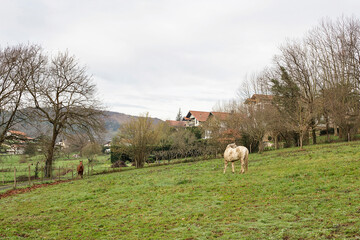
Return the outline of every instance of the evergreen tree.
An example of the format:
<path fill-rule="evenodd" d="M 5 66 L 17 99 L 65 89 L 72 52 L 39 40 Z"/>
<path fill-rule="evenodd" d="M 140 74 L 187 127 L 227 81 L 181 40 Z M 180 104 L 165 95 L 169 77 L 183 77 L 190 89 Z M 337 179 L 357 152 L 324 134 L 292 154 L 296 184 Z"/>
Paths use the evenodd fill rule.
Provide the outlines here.
<path fill-rule="evenodd" d="M 182 121 L 183 116 L 182 118 L 182 116 L 181 109 L 180 107 L 178 113 L 176 117 L 176 121 Z"/>
<path fill-rule="evenodd" d="M 272 85 L 271 90 L 275 96 L 274 98 L 274 102 L 280 113 L 284 122 L 284 124 L 290 131 L 294 130 L 299 136 L 299 143 L 301 149 L 303 145 L 303 140 L 309 129 L 310 124 L 309 124 L 312 119 L 312 116 L 310 112 L 307 108 L 308 106 L 302 98 L 300 93 L 300 89 L 294 81 L 290 76 L 284 67 L 280 67 L 281 75 L 281 80 L 271 79 Z"/>

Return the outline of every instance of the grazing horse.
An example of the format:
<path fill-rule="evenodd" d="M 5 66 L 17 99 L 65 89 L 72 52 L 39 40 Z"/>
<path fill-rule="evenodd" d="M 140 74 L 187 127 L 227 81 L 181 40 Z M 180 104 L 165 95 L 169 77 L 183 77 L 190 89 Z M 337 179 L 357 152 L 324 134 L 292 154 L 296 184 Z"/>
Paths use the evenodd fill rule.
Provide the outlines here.
<path fill-rule="evenodd" d="M 234 173 L 235 171 L 234 166 L 234 162 L 240 160 L 241 162 L 241 169 L 240 173 L 245 173 L 248 169 L 248 158 L 249 152 L 247 148 L 243 146 L 236 146 L 235 142 L 231 144 L 227 145 L 226 149 L 224 153 L 224 163 L 225 161 L 224 174 L 225 174 L 228 163 L 231 162 L 232 166 L 232 172 Z"/>
<path fill-rule="evenodd" d="M 83 174 L 84 168 L 82 161 L 80 161 L 79 165 L 77 167 L 78 177 L 80 174 L 81 178 L 83 178 Z"/>

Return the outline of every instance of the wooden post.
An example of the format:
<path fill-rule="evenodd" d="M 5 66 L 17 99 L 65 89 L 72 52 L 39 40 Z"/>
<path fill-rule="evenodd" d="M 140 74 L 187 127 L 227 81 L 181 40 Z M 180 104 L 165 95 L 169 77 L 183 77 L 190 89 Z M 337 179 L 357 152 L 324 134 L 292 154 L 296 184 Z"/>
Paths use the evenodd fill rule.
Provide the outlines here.
<path fill-rule="evenodd" d="M 14 189 L 16 189 L 16 167 L 14 167 Z"/>
<path fill-rule="evenodd" d="M 31 186 L 31 171 L 30 173 L 31 168 L 29 164 L 28 169 L 28 176 L 29 186 Z"/>
<path fill-rule="evenodd" d="M 41 182 L 43 182 L 43 179 L 45 170 L 45 166 L 44 166 L 41 172 Z"/>
<path fill-rule="evenodd" d="M 90 164 L 88 164 L 88 177 L 90 173 Z"/>

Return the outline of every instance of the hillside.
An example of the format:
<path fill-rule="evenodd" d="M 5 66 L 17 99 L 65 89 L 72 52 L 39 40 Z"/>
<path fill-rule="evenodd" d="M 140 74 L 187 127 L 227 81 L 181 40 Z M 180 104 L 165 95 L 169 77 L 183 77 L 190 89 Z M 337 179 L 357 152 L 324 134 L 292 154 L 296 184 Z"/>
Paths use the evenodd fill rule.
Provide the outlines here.
<path fill-rule="evenodd" d="M 133 116 L 122 113 L 115 112 L 109 111 L 105 111 L 106 118 L 105 116 L 104 120 L 105 124 L 106 131 L 107 129 L 106 139 L 110 139 L 109 140 L 114 136 L 121 125 L 127 122 L 133 118 L 137 118 L 137 116 Z M 152 119 L 155 125 L 156 124 L 163 121 L 157 118 L 152 118 Z"/>
<path fill-rule="evenodd" d="M 115 112 L 111 111 L 104 111 L 105 115 L 104 119 L 103 119 L 105 124 L 105 128 L 107 131 L 104 136 L 105 140 L 111 140 L 112 138 L 116 133 L 120 126 L 128 121 L 132 118 L 137 118 L 137 116 L 133 116 L 122 113 Z M 40 135 L 50 131 L 50 125 L 45 122 L 41 122 L 43 123 L 39 123 L 36 127 L 32 126 L 29 124 L 17 124 L 14 128 L 14 129 L 27 133 L 29 136 L 34 138 L 39 136 Z M 155 124 L 162 121 L 163 120 L 161 120 L 157 118 L 152 118 Z"/>
<path fill-rule="evenodd" d="M 15 238 L 19 237 L 69 239 L 253 239 L 360 239 L 360 173 L 360 142 L 352 142 L 324 145 L 308 146 L 302 151 L 296 148 L 266 152 L 262 154 L 251 154 L 249 160 L 249 172 L 243 175 L 238 174 L 240 167 L 238 163 L 235 168 L 237 174 L 223 173 L 223 159 L 218 159 L 189 163 L 130 170 L 111 174 L 101 175 L 38 189 L 31 192 L 0 199 L 0 237 Z"/>

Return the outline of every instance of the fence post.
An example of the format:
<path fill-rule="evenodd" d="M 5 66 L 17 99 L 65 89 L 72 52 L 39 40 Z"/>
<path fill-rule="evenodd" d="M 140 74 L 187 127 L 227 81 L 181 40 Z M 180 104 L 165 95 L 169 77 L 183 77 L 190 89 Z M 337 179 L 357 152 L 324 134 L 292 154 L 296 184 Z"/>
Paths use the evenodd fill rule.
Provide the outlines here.
<path fill-rule="evenodd" d="M 16 189 L 16 167 L 14 167 L 14 189 Z"/>
<path fill-rule="evenodd" d="M 28 176 L 29 186 L 31 186 L 31 174 L 30 170 L 31 170 L 30 164 L 29 163 L 28 170 Z"/>
<path fill-rule="evenodd" d="M 44 166 L 41 172 L 41 182 L 43 182 L 43 179 L 45 170 L 45 166 Z"/>
<path fill-rule="evenodd" d="M 90 164 L 88 164 L 88 177 L 90 174 Z"/>

